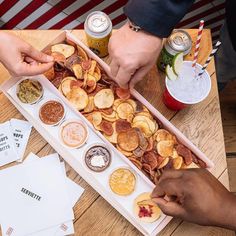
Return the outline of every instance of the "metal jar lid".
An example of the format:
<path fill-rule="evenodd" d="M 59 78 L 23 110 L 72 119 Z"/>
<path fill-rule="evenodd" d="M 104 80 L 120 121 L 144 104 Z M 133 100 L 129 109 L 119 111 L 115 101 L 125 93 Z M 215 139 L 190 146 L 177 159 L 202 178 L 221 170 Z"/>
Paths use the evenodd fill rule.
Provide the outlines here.
<path fill-rule="evenodd" d="M 109 28 L 112 28 L 111 20 L 109 18 L 106 14 L 100 11 L 95 11 L 91 13 L 90 13 L 86 19 L 85 26 L 86 30 L 93 34 L 98 34 L 106 32 Z"/>
<path fill-rule="evenodd" d="M 191 49 L 192 45 L 192 41 L 190 36 L 186 31 L 182 30 L 175 30 L 167 40 L 168 43 L 171 48 L 176 51 L 181 52 L 186 52 L 183 54 L 187 54 Z"/>

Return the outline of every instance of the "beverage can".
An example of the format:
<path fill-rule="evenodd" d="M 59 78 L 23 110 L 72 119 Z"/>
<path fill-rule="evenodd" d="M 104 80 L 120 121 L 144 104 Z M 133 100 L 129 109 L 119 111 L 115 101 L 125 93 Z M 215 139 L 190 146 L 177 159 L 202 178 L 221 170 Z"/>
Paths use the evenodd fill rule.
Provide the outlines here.
<path fill-rule="evenodd" d="M 104 57 L 108 55 L 108 43 L 111 35 L 112 29 L 112 23 L 109 17 L 104 13 L 100 11 L 94 11 L 87 16 L 85 23 L 85 30 L 87 41 L 88 47 L 96 54 L 100 57 Z"/>
<path fill-rule="evenodd" d="M 184 55 L 186 55 L 191 51 L 192 45 L 192 41 L 190 36 L 186 31 L 182 30 L 174 30 L 170 37 L 166 39 L 165 43 L 159 57 L 157 65 L 160 70 L 165 71 L 165 69 L 168 64 L 171 66 L 172 66 L 172 61 L 174 57 L 177 53 L 183 52 Z"/>

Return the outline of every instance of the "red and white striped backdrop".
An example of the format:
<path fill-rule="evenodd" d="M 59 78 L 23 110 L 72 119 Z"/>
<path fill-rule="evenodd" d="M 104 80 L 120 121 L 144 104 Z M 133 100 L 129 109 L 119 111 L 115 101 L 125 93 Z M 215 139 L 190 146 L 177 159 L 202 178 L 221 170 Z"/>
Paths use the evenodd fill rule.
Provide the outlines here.
<path fill-rule="evenodd" d="M 83 28 L 83 23 L 89 13 L 95 10 L 101 10 L 109 15 L 115 28 L 118 28 L 125 23 L 126 17 L 123 13 L 123 7 L 129 0 L 47 0 L 0 0 L 0 29 L 79 29 Z M 225 11 L 225 0 L 196 0 L 190 11 L 178 25 L 177 27 L 188 28 L 198 28 L 199 20 L 203 18 L 205 21 L 205 27 L 213 29 L 212 30 L 213 41 L 217 39 L 219 35 L 219 30 L 223 22 Z"/>

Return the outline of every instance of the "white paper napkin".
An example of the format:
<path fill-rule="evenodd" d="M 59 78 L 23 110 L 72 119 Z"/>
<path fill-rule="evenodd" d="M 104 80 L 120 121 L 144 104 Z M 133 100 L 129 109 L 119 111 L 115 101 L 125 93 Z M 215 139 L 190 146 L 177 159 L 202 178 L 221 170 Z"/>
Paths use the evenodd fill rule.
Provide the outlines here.
<path fill-rule="evenodd" d="M 71 221 L 74 217 L 71 202 L 68 193 L 65 177 L 62 171 L 62 167 L 59 158 L 55 157 L 41 158 L 37 162 L 27 163 L 16 166 L 0 171 L 0 185 L 4 191 L 1 191 L 0 198 L 0 221 L 6 228 L 8 232 L 8 235 L 14 236 L 15 235 L 19 236 L 27 235 L 56 226 L 61 225 L 61 223 Z"/>

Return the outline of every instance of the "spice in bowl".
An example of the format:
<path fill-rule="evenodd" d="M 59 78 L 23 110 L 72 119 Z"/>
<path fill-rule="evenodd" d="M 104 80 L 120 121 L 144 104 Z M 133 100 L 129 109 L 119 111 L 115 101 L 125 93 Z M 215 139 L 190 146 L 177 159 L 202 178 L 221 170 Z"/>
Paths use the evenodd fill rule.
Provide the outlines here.
<path fill-rule="evenodd" d="M 105 147 L 101 145 L 96 145 L 91 147 L 86 151 L 85 156 L 85 162 L 88 168 L 93 171 L 97 172 L 101 172 L 108 168 L 111 162 L 111 154 L 109 150 Z"/>
<path fill-rule="evenodd" d="M 88 132 L 86 126 L 80 121 L 70 121 L 63 124 L 62 125 L 60 131 L 61 138 L 64 144 L 69 147 L 72 148 L 77 148 L 83 145 L 86 141 L 88 137 Z"/>
<path fill-rule="evenodd" d="M 65 114 L 65 110 L 63 105 L 59 101 L 51 100 L 42 105 L 39 111 L 39 117 L 42 122 L 47 125 L 56 125 L 64 118 Z"/>
<path fill-rule="evenodd" d="M 22 103 L 31 104 L 35 103 L 42 97 L 43 93 L 43 88 L 40 82 L 36 80 L 29 79 L 25 79 L 18 84 L 17 89 L 17 96 Z"/>
<path fill-rule="evenodd" d="M 133 172 L 127 168 L 119 168 L 112 172 L 112 173 L 109 179 L 109 184 L 112 191 L 117 194 L 120 195 L 124 196 L 132 194 L 134 191 L 136 183 L 136 178 Z"/>

